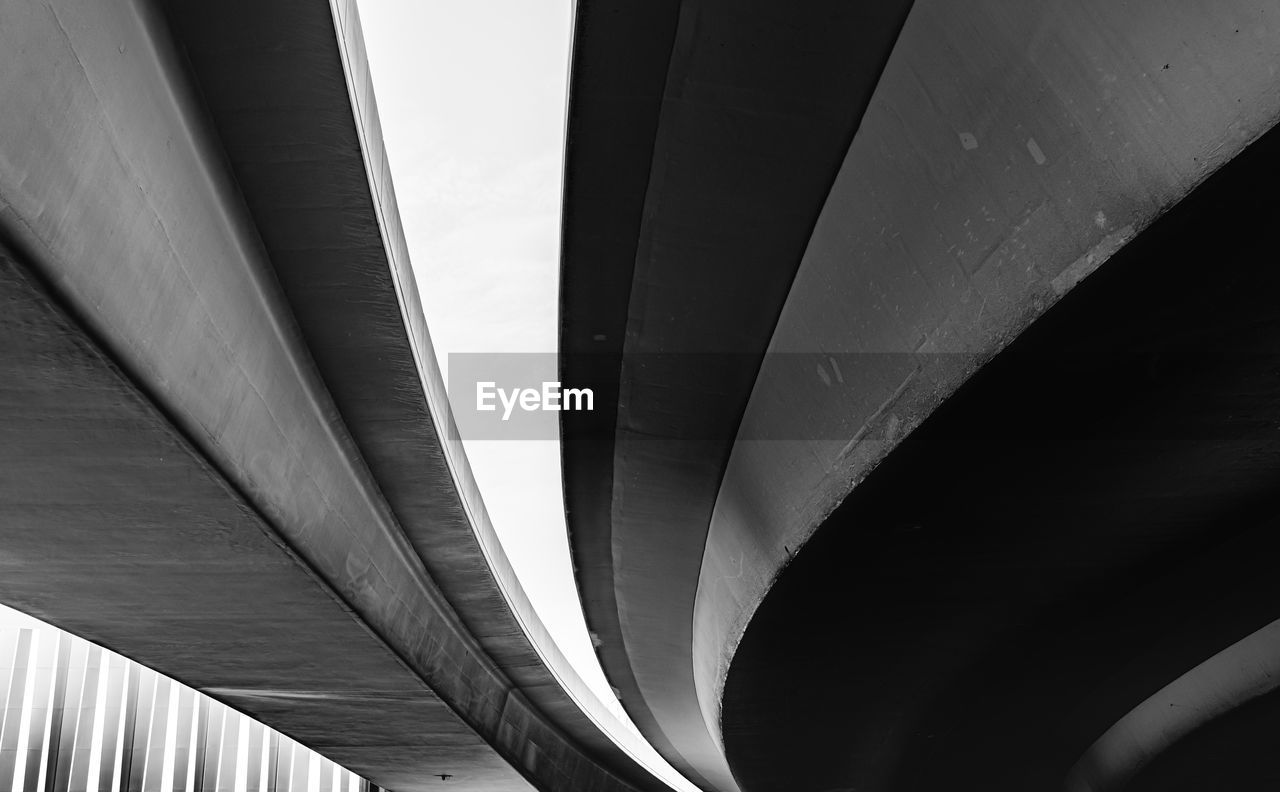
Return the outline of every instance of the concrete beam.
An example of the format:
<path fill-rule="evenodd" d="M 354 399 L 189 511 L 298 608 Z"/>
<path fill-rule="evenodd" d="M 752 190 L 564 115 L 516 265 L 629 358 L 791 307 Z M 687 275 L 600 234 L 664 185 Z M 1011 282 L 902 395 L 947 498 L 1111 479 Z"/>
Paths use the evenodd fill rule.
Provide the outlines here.
<path fill-rule="evenodd" d="M 563 420 L 569 517 L 588 621 L 604 642 L 602 662 L 637 723 L 671 761 L 702 785 L 735 788 L 720 754 L 721 691 L 741 635 L 779 573 L 850 490 L 967 378 L 1045 310 L 1274 122 L 1280 111 L 1280 90 L 1273 79 L 1278 21 L 1263 3 L 953 3 L 923 0 L 912 9 L 853 139 L 820 180 L 826 145 L 796 129 L 753 127 L 733 114 L 769 103 L 733 78 L 818 65 L 817 52 L 875 51 L 835 22 L 786 13 L 767 29 L 803 30 L 825 41 L 797 62 L 773 42 L 736 50 L 713 4 L 685 4 L 669 26 L 650 26 L 649 54 L 671 52 L 669 68 L 651 67 L 656 78 L 635 90 L 604 90 L 619 53 L 580 49 L 573 93 L 591 112 L 571 116 L 564 275 L 565 378 L 617 394 L 601 417 Z M 574 148 L 594 130 L 622 135 L 615 183 L 596 184 L 588 173 L 605 151 Z M 840 84 L 846 74 L 834 58 L 802 84 Z M 805 355 L 860 356 L 859 371 L 845 378 L 830 361 Z M 761 5 L 738 6 L 725 19 L 773 19 Z M 593 25 L 601 25 L 598 6 L 582 15 L 579 30 L 589 44 Z M 644 124 L 623 130 L 622 95 Z M 849 89 L 844 110 L 861 112 L 858 90 Z M 654 141 L 645 170 L 644 134 Z M 574 192 L 575 178 L 597 187 Z"/>
<path fill-rule="evenodd" d="M 267 7 L 182 0 L 165 0 L 164 7 L 282 289 L 313 361 L 381 492 L 424 566 L 472 635 L 521 692 L 575 742 L 631 784 L 646 790 L 663 788 L 639 758 L 642 740 L 586 686 L 555 644 L 522 589 L 494 531 L 457 434 L 419 298 L 399 214 L 354 0 L 335 0 L 328 5 L 305 1 L 277 2 Z"/>
<path fill-rule="evenodd" d="M 771 354 L 760 371 L 719 490 L 702 560 L 693 628 L 698 694 L 708 723 L 717 723 L 724 680 L 740 636 L 779 572 L 855 484 L 983 362 L 1171 205 L 1275 122 L 1280 110 L 1280 91 L 1273 77 L 1280 20 L 1266 5 L 1246 0 L 1230 3 L 956 3 L 920 1 L 910 17 L 814 230 L 770 346 L 770 353 L 809 352 L 862 356 L 867 368 L 842 383 L 830 372 L 792 370 L 793 356 Z"/>
<path fill-rule="evenodd" d="M 692 607 L 710 509 L 745 401 L 809 233 L 910 3 L 785 3 L 715 1 L 634 7 L 626 2 L 583 3 L 576 26 L 569 123 L 562 303 L 562 380 L 596 389 L 597 414 L 563 416 L 568 517 L 588 623 L 603 643 L 602 663 L 632 718 L 669 762 L 704 789 L 736 790 L 715 731 L 699 713 L 691 662 Z"/>
<path fill-rule="evenodd" d="M 1123 789 L 1141 769 L 1195 730 L 1272 691 L 1280 684 L 1280 620 L 1245 637 L 1202 662 L 1146 699 L 1120 719 L 1095 741 L 1070 770 L 1064 785 L 1065 792 L 1110 792 Z"/>
<path fill-rule="evenodd" d="M 438 774 L 455 774 L 461 789 L 529 790 L 531 786 L 404 662 L 283 539 L 248 497 L 218 471 L 84 331 L 9 250 L 0 251 L 0 401 L 0 534 L 5 550 L 0 565 L 0 597 L 7 604 L 158 669 L 269 724 L 328 757 L 392 790 L 442 789 Z"/>
<path fill-rule="evenodd" d="M 427 420 L 447 422 L 407 350 L 426 339 L 419 310 L 407 331 L 394 273 L 382 242 L 387 210 L 370 192 L 387 183 L 385 160 L 371 184 L 347 86 L 333 9 L 312 3 L 202 4 L 68 1 L 5 4 L 0 43 L 0 234 L 8 245 L 15 304 L 59 306 L 48 328 L 10 327 L 17 351 L 48 337 L 83 356 L 29 353 L 12 364 L 37 383 L 14 397 L 31 402 L 5 418 L 13 449 L 41 448 L 48 487 L 32 502 L 22 455 L 7 460 L 3 504 L 8 545 L 31 548 L 2 586 L 6 601 L 178 678 L 263 719 L 387 787 L 432 789 L 444 772 L 459 789 L 658 789 L 657 783 L 604 737 L 531 644 L 497 581 L 510 569 L 484 569 L 486 537 L 469 536 L 468 481 Z M 341 286 L 378 299 L 343 330 L 378 327 L 400 384 L 389 420 L 418 425 L 403 456 L 367 439 L 376 418 L 351 406 L 362 397 L 373 411 L 380 394 L 347 392 L 330 366 L 361 345 L 324 347 L 315 339 L 343 322 L 340 310 L 322 327 L 295 322 L 298 314 L 351 300 Z M 194 586 L 181 571 L 185 533 L 157 543 L 155 533 L 186 517 L 216 537 L 211 572 Z M 447 521 L 444 540 L 470 561 L 441 591 L 419 554 L 427 520 Z M 402 479 L 379 479 L 371 467 L 410 463 L 423 452 L 429 504 L 416 511 Z M 339 292 L 296 304 L 280 281 L 310 261 Z M 216 18 L 206 34 L 230 33 L 221 65 L 176 32 L 185 21 Z M 65 378 L 64 362 L 103 376 L 104 423 Z M 96 440 L 83 460 L 42 434 L 79 426 Z M 223 144 L 235 124 L 276 133 L 262 148 L 234 151 Z M 246 584 L 236 569 L 238 547 L 255 541 L 247 563 L 295 569 Z M 246 78 L 257 82 L 258 93 L 218 93 Z M 205 96 L 230 100 L 236 112 L 210 123 L 220 106 Z M 91 508 L 72 510 L 57 495 L 76 492 Z M 321 67 L 299 88 L 300 61 Z M 147 464 L 141 472 L 130 469 L 132 441 Z M 152 504 L 151 477 L 164 483 L 163 498 Z M 238 182 L 257 166 L 256 193 Z M 89 530 L 92 510 L 112 516 Z M 222 501 L 197 488 L 222 487 Z M 371 100 L 365 72 L 360 96 Z"/>
<path fill-rule="evenodd" d="M 976 784 L 988 790 L 1062 789 L 1072 767 L 1100 736 L 1131 712 L 1211 657 L 1275 621 L 1280 582 L 1272 568 L 1279 549 L 1280 406 L 1280 318 L 1273 306 L 1280 271 L 1264 265 L 1274 250 L 1275 174 L 1280 166 L 1280 130 L 1273 128 L 1135 238 L 980 369 L 869 474 L 786 567 L 755 614 L 733 658 L 723 696 L 722 723 L 730 764 L 744 784 L 758 790 L 924 790 Z M 1116 773 L 1151 749 L 1162 750 L 1133 780 L 1133 789 L 1204 789 L 1205 770 L 1251 789 L 1270 777 L 1268 734 L 1249 727 L 1275 723 L 1275 695 L 1247 702 L 1247 680 L 1261 681 L 1246 665 L 1205 677 L 1190 708 L 1143 720 L 1133 742 L 1109 741 Z M 1205 723 L 1170 746 L 1160 727 L 1181 730 Z M 1242 705 L 1208 724 L 1203 719 L 1233 701 Z M 1175 769 L 1199 773 L 1166 785 Z M 1244 750 L 1213 752 L 1235 738 Z"/>

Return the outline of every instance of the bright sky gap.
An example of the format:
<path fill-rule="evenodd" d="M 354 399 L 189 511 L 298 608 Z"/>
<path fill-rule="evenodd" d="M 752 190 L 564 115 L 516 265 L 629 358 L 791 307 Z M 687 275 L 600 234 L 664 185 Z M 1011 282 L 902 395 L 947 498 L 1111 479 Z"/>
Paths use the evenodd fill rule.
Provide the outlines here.
<path fill-rule="evenodd" d="M 557 348 L 560 219 L 568 68 L 573 18 L 572 0 L 453 3 L 440 0 L 362 0 L 359 7 L 383 133 L 412 264 L 439 365 L 447 380 L 450 353 L 542 353 L 551 361 Z M 558 646 L 588 687 L 638 735 L 619 707 L 592 648 L 575 586 L 564 520 L 559 443 L 552 440 L 493 441 L 462 438 L 495 530 L 527 596 Z M 644 762 L 676 789 L 695 790 L 645 743 Z"/>

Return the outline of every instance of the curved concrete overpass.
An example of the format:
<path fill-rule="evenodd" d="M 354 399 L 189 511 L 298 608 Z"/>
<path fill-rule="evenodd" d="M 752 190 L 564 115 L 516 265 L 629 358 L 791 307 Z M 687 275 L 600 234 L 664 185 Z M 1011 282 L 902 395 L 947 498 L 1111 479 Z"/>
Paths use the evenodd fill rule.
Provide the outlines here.
<path fill-rule="evenodd" d="M 562 417 L 569 524 L 584 605 L 607 673 L 635 721 L 669 760 L 705 789 L 931 788 L 882 770 L 897 761 L 889 751 L 867 775 L 849 755 L 852 737 L 867 740 L 868 757 L 910 727 L 910 710 L 862 726 L 856 697 L 831 714 L 824 687 L 857 643 L 896 628 L 888 615 L 865 635 L 855 620 L 836 638 L 802 608 L 852 608 L 840 592 L 853 583 L 839 561 L 861 553 L 855 543 L 800 554 L 811 586 L 837 602 L 780 598 L 767 628 L 747 627 L 780 575 L 844 499 L 940 405 L 1022 331 L 1271 125 L 1279 114 L 1277 16 L 1262 3 L 951 3 L 918 1 L 902 25 L 849 23 L 767 2 L 724 10 L 714 3 L 650 5 L 642 12 L 593 3 L 580 8 L 571 96 L 562 299 L 562 366 L 566 383 L 595 386 L 603 411 Z M 823 104 L 770 105 L 781 92 L 760 73 L 812 88 L 802 69 L 820 61 L 823 52 L 852 143 L 796 124 L 782 125 Z M 873 686 L 891 664 L 860 670 L 859 683 Z M 900 498 L 933 499 L 933 490 L 900 486 Z M 766 42 L 731 29 L 784 31 Z M 791 58 L 783 42 L 801 41 L 808 60 Z M 1229 639 L 1182 666 L 1180 674 L 1223 647 Z M 620 48 L 617 29 L 641 31 Z M 743 635 L 763 635 L 747 655 Z M 865 79 L 869 96 L 842 81 Z"/>
<path fill-rule="evenodd" d="M 587 690 L 544 632 L 498 546 L 460 447 L 450 440 L 451 418 L 409 269 L 353 2 L 13 2 L 0 3 L 0 246 L 4 371 L 0 498 L 4 601 L 222 699 L 380 784 L 395 789 L 665 790 L 635 757 L 637 742 Z"/>
<path fill-rule="evenodd" d="M 827 519 L 765 597 L 735 653 L 721 702 L 726 751 L 736 774 L 754 789 L 928 790 L 965 781 L 992 790 L 1266 789 L 1275 779 L 1265 745 L 1275 710 L 1277 584 L 1274 569 L 1280 463 L 1279 325 L 1270 298 L 1279 284 L 1269 260 L 1280 138 L 1273 130 L 1135 239 L 976 373 L 878 466 Z"/>
<path fill-rule="evenodd" d="M 701 715 L 690 659 L 690 609 L 695 595 L 707 520 L 745 400 L 816 217 L 910 4 L 757 2 L 583 3 L 578 12 L 570 93 L 562 278 L 562 380 L 594 389 L 598 410 L 562 421 L 567 510 L 588 621 L 602 645 L 602 659 L 628 713 L 669 762 L 703 788 L 735 789 L 717 734 Z"/>

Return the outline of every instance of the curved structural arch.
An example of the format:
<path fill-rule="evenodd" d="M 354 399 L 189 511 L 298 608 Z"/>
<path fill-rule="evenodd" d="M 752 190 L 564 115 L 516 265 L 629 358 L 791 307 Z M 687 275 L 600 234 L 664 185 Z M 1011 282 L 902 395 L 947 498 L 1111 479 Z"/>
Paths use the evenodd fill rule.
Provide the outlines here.
<path fill-rule="evenodd" d="M 1280 273 L 1262 265 L 1273 247 L 1274 175 L 1280 165 L 1280 135 L 1273 129 L 1150 226 L 974 374 L 862 481 L 786 568 L 752 619 L 730 666 L 722 707 L 726 747 L 733 769 L 753 791 L 845 788 L 921 792 L 973 778 L 988 790 L 1062 789 L 1071 769 L 1099 738 L 1145 700 L 1183 689 L 1189 669 L 1251 635 L 1261 639 L 1276 618 L 1280 584 L 1272 568 L 1280 540 L 1276 481 L 1280 481 L 1279 318 L 1272 304 Z M 1123 789 L 1205 790 L 1216 775 L 1255 789 L 1276 766 L 1264 759 L 1270 731 L 1249 731 L 1249 724 L 1275 724 L 1275 695 L 1244 702 L 1247 680 L 1261 677 L 1245 666 L 1189 700 L 1205 715 L 1218 703 L 1233 710 L 1170 746 L 1153 731 L 1137 735 L 1140 747 L 1165 749 Z M 1224 751 L 1218 727 L 1250 751 Z"/>
<path fill-rule="evenodd" d="M 609 0 L 581 3 L 576 26 L 568 126 L 562 284 L 562 380 L 594 389 L 598 408 L 591 414 L 562 417 L 568 519 L 587 620 L 601 643 L 603 665 L 633 720 L 670 763 L 704 789 L 736 790 L 714 723 L 704 719 L 696 691 L 691 656 L 692 604 L 711 505 L 745 400 L 809 233 L 910 3 L 786 3 L 775 0 L 626 3 Z"/>
<path fill-rule="evenodd" d="M 1272 77 L 1279 19 L 1253 1 L 1214 5 L 1094 2 L 1066 5 L 998 2 L 963 4 L 921 0 L 909 20 L 815 228 L 753 391 L 716 500 L 702 561 L 694 628 L 703 706 L 714 708 L 740 635 L 780 570 L 849 491 L 963 381 L 1040 314 L 1274 122 L 1280 110 L 1280 93 Z M 822 352 L 852 368 L 842 383 L 813 370 L 796 371 L 794 352 Z"/>
<path fill-rule="evenodd" d="M 449 446 L 451 420 L 408 268 L 353 2 L 209 3 L 187 0 L 9 3 L 0 39 L 0 286 L 7 409 L 0 424 L 0 519 L 6 551 L 0 593 L 4 601 L 212 694 L 387 787 L 473 789 L 662 790 L 666 787 L 609 735 L 611 718 L 557 655 L 502 557 L 459 448 Z"/>
<path fill-rule="evenodd" d="M 1240 640 L 1190 670 L 1145 700 L 1110 727 L 1085 753 L 1069 771 L 1064 787 L 1067 792 L 1109 792 L 1122 789 L 1150 761 L 1195 730 L 1280 686 L 1280 621 L 1276 621 Z"/>
<path fill-rule="evenodd" d="M 1042 314 L 1276 121 L 1280 106 L 1274 71 L 1278 19 L 1261 3 L 956 3 L 924 0 L 845 27 L 826 9 L 792 13 L 767 4 L 671 3 L 633 11 L 583 3 L 571 90 L 562 292 L 562 379 L 598 393 L 594 416 L 563 415 L 566 501 L 580 589 L 605 670 L 637 724 L 672 763 L 705 789 L 751 788 L 753 776 L 723 758 L 721 726 L 725 684 L 743 633 L 781 572 L 851 491 L 961 385 Z M 778 88 L 810 67 L 846 89 L 826 98 Z M 844 140 L 798 122 L 809 111 L 829 122 L 843 106 Z M 604 46 L 626 24 L 640 32 L 621 47 Z M 802 41 L 803 59 L 786 47 Z"/>

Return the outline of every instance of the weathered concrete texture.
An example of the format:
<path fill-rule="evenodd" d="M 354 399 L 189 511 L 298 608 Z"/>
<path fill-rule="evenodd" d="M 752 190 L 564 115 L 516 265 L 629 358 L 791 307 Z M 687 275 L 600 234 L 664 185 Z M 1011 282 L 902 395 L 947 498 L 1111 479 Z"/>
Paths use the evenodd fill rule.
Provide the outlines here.
<path fill-rule="evenodd" d="M 738 442 L 725 470 L 703 556 L 693 632 L 699 696 L 709 722 L 717 723 L 721 689 L 739 637 L 777 574 L 851 488 L 980 364 L 1162 212 L 1271 125 L 1280 111 L 1280 14 L 1272 4 L 1250 0 L 1218 2 L 959 3 L 925 0 L 916 4 L 813 233 L 770 350 L 866 354 L 868 373 L 845 381 L 791 368 L 785 355 L 765 359 L 738 436 L 804 438 L 795 442 Z"/>
<path fill-rule="evenodd" d="M 741 634 L 782 567 L 856 484 L 981 364 L 1211 172 L 1271 125 L 1280 109 L 1278 18 L 1272 5 L 1252 0 L 1193 2 L 960 3 L 930 0 L 914 7 L 841 166 L 824 158 L 832 139 L 800 120 L 806 111 L 831 122 L 820 85 L 841 85 L 856 60 L 865 69 L 876 49 L 817 7 L 685 3 L 663 24 L 635 26 L 650 41 L 636 61 L 665 80 L 659 103 L 652 82 L 608 80 L 627 51 L 579 50 L 572 83 L 563 306 L 565 377 L 601 389 L 603 414 L 563 417 L 569 521 L 589 624 L 604 643 L 601 660 L 637 723 L 674 764 L 705 785 L 735 788 L 718 753 L 721 689 Z M 772 351 L 867 355 L 855 378 L 790 366 L 797 358 L 767 356 L 758 374 L 751 365 L 645 357 L 650 352 L 729 352 L 750 359 L 766 348 Z M 580 36 L 617 21 L 592 2 L 578 19 Z M 616 133 L 626 142 L 614 151 L 578 143 Z M 835 92 L 845 111 L 860 110 L 856 88 Z M 826 200 L 812 232 L 802 219 L 813 202 Z M 589 174 L 608 163 L 619 179 L 602 185 Z M 640 169 L 646 133 L 654 140 L 647 171 Z M 794 246 L 806 247 L 793 285 Z M 772 33 L 735 29 L 750 19 Z M 810 34 L 802 56 L 787 48 Z"/>
<path fill-rule="evenodd" d="M 260 9 L 235 4 L 166 0 L 164 9 L 196 79 L 203 100 L 310 353 L 346 425 L 395 516 L 431 575 L 472 635 L 514 685 L 561 730 L 633 785 L 647 789 L 665 788 L 632 757 L 640 741 L 595 696 L 561 654 L 526 597 L 498 541 L 456 435 L 413 276 L 382 138 L 354 0 L 324 3 L 280 0 Z M 528 735 L 512 734 L 508 739 L 519 745 Z M 620 748 L 602 729 L 608 730 L 628 748 Z"/>
<path fill-rule="evenodd" d="M 276 532 L 101 352 L 7 251 L 0 251 L 0 496 L 0 596 L 4 602 L 155 667 L 266 722 L 349 768 L 393 789 L 426 790 L 440 786 L 436 773 L 457 774 L 461 789 L 529 789 L 528 785 L 353 614 L 337 595 L 285 546 Z"/>
<path fill-rule="evenodd" d="M 599 416 L 566 415 L 563 423 L 570 527 L 589 625 L 607 648 L 601 660 L 636 723 L 673 765 L 706 789 L 736 790 L 717 737 L 698 709 L 691 662 L 691 614 L 705 532 L 722 471 L 743 407 L 810 231 L 911 3 L 789 3 L 770 0 L 661 4 L 640 12 L 616 2 L 583 3 L 577 24 L 569 132 L 564 265 L 564 380 L 596 388 Z M 617 146 L 592 143 L 618 137 Z"/>
<path fill-rule="evenodd" d="M 450 460 L 427 421 L 448 419 L 429 405 L 413 361 L 379 233 L 333 20 L 325 4 L 261 3 L 193 4 L 13 1 L 0 5 L 0 232 L 72 318 L 48 330 L 19 321 L 10 334 L 65 341 L 116 372 L 110 380 L 136 410 L 98 422 L 60 365 L 92 366 L 62 352 L 31 352 L 11 365 L 59 386 L 16 393 L 34 413 L 7 412 L 8 449 L 44 455 L 38 483 L 18 453 L 3 469 L 4 545 L 25 550 L 3 582 L 5 600 L 256 714 L 386 787 L 431 788 L 447 772 L 458 789 L 631 789 L 611 768 L 654 783 L 593 730 L 518 632 L 519 621 L 494 588 L 506 570 L 483 571 L 481 540 L 465 538 L 467 497 L 447 475 Z M 390 376 L 361 368 L 394 405 L 379 413 L 375 393 L 343 391 L 336 405 L 324 381 L 344 359 L 373 353 L 342 334 L 372 331 L 385 343 Z M 184 534 L 161 543 L 154 537 L 185 517 L 218 538 L 216 564 L 193 582 L 184 565 Z M 460 617 L 427 571 L 400 518 L 418 540 L 444 524 L 437 570 L 465 557 L 466 567 L 445 581 L 470 620 Z M 231 45 L 219 65 L 170 38 L 184 9 Z M 393 453 L 369 426 L 380 419 L 416 428 Z M 276 276 L 308 278 L 318 287 L 294 307 Z M 421 480 L 374 477 L 425 453 Z M 219 137 L 257 129 L 263 146 L 234 152 Z M 236 549 L 258 540 L 246 563 L 268 565 L 270 574 L 247 576 L 238 571 Z M 71 431 L 94 441 L 79 456 L 55 441 Z M 607 754 L 598 762 L 565 733 L 575 730 Z M 220 98 L 231 103 L 227 126 L 208 124 Z M 260 89 L 239 95 L 218 92 L 248 78 Z M 49 301 L 11 286 L 16 303 Z M 147 464 L 131 478 L 132 442 Z M 104 409 L 126 400 L 103 386 Z M 430 490 L 415 501 L 402 490 L 416 483 Z M 283 570 L 312 582 L 304 591 Z M 419 310 L 412 332 L 425 336 Z M 348 434 L 346 409 L 360 433 Z M 388 186 L 384 161 L 375 178 Z M 205 80 L 193 87 L 190 66 Z"/>
<path fill-rule="evenodd" d="M 1280 270 L 1272 266 L 1280 129 L 1273 129 L 1149 227 L 972 376 L 860 483 L 783 572 L 751 621 L 730 667 L 723 700 L 724 745 L 736 775 L 751 792 L 857 789 L 867 792 L 912 792 L 975 787 L 996 792 L 1062 789 L 1091 746 L 1108 745 L 1101 788 L 1195 790 L 1272 788 L 1276 696 L 1248 700 L 1271 685 L 1280 579 L 1273 567 L 1280 545 L 1280 314 L 1274 309 Z M 1122 777 L 1153 757 L 1126 787 Z"/>

